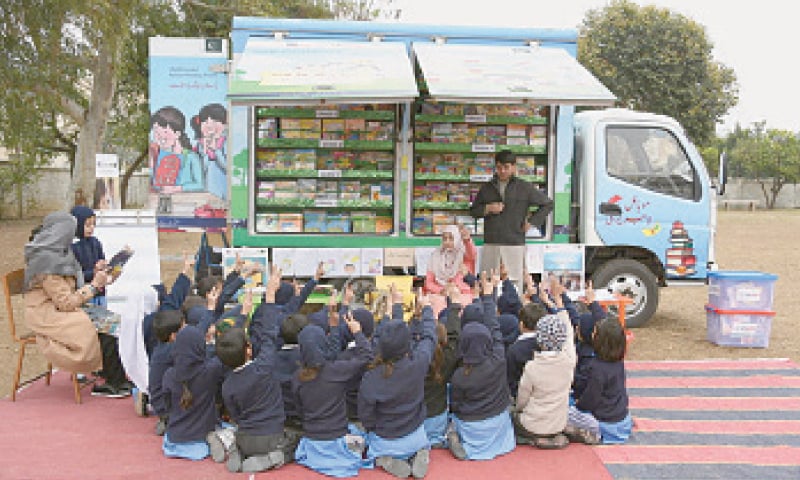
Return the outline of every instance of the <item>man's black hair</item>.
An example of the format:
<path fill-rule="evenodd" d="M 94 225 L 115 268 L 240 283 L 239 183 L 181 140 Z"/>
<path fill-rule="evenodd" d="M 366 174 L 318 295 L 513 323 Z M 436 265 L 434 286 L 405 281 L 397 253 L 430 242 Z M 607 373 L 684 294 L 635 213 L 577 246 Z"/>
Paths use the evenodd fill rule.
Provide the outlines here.
<path fill-rule="evenodd" d="M 510 164 L 516 164 L 516 155 L 512 151 L 508 150 L 501 150 L 500 152 L 496 153 L 495 158 L 495 163 Z"/>

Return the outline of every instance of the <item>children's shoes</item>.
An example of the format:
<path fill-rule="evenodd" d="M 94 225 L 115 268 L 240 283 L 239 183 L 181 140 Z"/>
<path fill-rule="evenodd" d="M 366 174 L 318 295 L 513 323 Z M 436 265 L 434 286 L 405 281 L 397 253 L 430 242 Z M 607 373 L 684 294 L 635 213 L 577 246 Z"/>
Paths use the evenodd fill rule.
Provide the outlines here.
<path fill-rule="evenodd" d="M 272 451 L 265 455 L 257 455 L 246 458 L 241 465 L 241 470 L 244 472 L 259 472 L 279 467 L 283 465 L 285 461 L 283 452 L 279 451 Z"/>
<path fill-rule="evenodd" d="M 383 456 L 376 458 L 376 465 L 398 478 L 406 478 L 410 476 L 412 472 L 411 466 L 407 461 L 387 456 Z"/>
<path fill-rule="evenodd" d="M 450 430 L 446 435 L 448 442 L 448 446 L 452 454 L 458 459 L 462 460 L 466 459 L 467 454 L 459 437 L 458 433 L 454 430 Z"/>
<path fill-rule="evenodd" d="M 430 451 L 427 449 L 420 449 L 415 455 L 412 461 L 411 466 L 411 473 L 414 478 L 419 479 L 424 478 L 427 473 L 430 460 Z"/>

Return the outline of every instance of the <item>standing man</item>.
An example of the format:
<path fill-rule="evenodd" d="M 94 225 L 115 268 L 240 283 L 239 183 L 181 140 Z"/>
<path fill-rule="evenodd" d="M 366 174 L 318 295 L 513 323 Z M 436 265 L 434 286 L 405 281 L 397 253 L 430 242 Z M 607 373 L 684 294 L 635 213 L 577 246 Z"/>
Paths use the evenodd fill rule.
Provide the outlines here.
<path fill-rule="evenodd" d="M 481 255 L 480 268 L 481 272 L 499 268 L 501 262 L 505 265 L 509 277 L 515 284 L 519 292 L 522 292 L 525 251 L 525 234 L 531 225 L 541 228 L 553 207 L 553 201 L 532 184 L 516 177 L 516 155 L 508 150 L 502 150 L 495 155 L 495 172 L 493 178 L 481 187 L 470 208 L 471 215 L 476 218 L 484 218 L 484 244 Z M 530 207 L 538 207 L 534 214 L 530 214 Z"/>

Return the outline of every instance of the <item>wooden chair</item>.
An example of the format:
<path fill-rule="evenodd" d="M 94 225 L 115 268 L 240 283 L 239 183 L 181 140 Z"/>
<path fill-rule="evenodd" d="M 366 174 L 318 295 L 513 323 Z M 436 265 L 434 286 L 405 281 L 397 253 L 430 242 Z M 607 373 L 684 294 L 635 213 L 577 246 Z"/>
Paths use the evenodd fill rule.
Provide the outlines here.
<path fill-rule="evenodd" d="M 20 383 L 23 362 L 27 346 L 36 343 L 36 338 L 33 332 L 17 335 L 14 317 L 14 307 L 12 299 L 16 297 L 22 298 L 24 287 L 24 269 L 18 269 L 3 275 L 3 286 L 6 309 L 9 325 L 9 333 L 19 350 L 17 364 L 12 385 L 11 400 L 15 401 L 17 392 L 20 388 L 45 376 L 46 385 L 50 385 L 52 374 L 52 364 L 48 362 L 46 371 Z M 81 386 L 74 372 L 71 376 L 73 385 L 75 401 L 80 404 L 82 400 L 81 395 Z"/>

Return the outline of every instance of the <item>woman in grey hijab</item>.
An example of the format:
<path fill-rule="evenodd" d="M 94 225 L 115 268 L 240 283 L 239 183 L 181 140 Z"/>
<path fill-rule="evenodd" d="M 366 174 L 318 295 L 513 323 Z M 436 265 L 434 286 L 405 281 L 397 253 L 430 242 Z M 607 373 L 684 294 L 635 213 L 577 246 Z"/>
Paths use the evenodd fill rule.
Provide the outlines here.
<path fill-rule="evenodd" d="M 73 373 L 89 373 L 104 368 L 104 360 L 108 361 L 109 355 L 104 355 L 105 350 L 116 355 L 116 339 L 103 343 L 103 350 L 96 330 L 88 315 L 81 307 L 96 295 L 99 289 L 106 285 L 108 278 L 106 272 L 98 272 L 90 284 L 84 284 L 82 270 L 70 247 L 76 228 L 76 218 L 66 212 L 56 212 L 46 216 L 41 227 L 35 231 L 30 241 L 25 247 L 26 270 L 25 275 L 25 320 L 29 327 L 36 335 L 37 343 L 46 359 L 55 366 Z M 113 383 L 109 370 L 122 369 L 117 354 L 116 365 L 106 365 L 104 376 L 108 385 L 96 385 L 95 391 L 115 390 L 104 396 L 118 396 L 125 382 L 124 371 L 114 373 Z"/>

